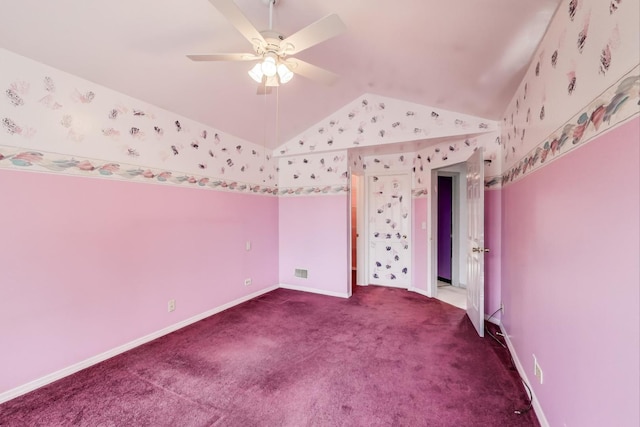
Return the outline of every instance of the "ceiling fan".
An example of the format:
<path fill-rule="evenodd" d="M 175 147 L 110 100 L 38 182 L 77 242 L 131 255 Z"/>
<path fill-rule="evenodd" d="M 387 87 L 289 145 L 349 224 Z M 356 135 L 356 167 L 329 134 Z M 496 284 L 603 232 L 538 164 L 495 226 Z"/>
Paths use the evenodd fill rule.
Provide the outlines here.
<path fill-rule="evenodd" d="M 186 55 L 192 61 L 259 61 L 248 73 L 259 84 L 258 93 L 269 93 L 271 88 L 287 82 L 292 78 L 294 73 L 313 80 L 330 85 L 338 79 L 337 74 L 291 56 L 336 36 L 346 31 L 346 26 L 336 14 L 329 15 L 286 37 L 272 29 L 272 20 L 273 8 L 278 0 L 262 0 L 262 2 L 269 5 L 269 29 L 264 31 L 258 31 L 232 0 L 209 0 L 236 28 L 253 46 L 254 53 L 221 53 L 201 55 Z"/>

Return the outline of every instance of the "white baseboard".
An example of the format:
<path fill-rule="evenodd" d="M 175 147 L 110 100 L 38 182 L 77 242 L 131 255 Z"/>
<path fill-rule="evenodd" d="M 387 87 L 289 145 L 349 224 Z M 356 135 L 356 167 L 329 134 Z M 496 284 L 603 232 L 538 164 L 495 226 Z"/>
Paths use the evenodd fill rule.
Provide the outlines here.
<path fill-rule="evenodd" d="M 430 298 L 426 290 L 421 289 L 417 288 L 409 288 L 408 290 Z"/>
<path fill-rule="evenodd" d="M 255 292 L 249 295 L 245 296 L 172 325 L 100 354 L 89 358 L 80 362 L 5 392 L 0 393 L 0 404 L 70 375 L 139 346 L 201 320 L 274 290 L 279 287 L 276 285 Z"/>
<path fill-rule="evenodd" d="M 526 370 L 524 369 L 510 340 L 508 335 L 501 324 L 499 324 L 501 332 L 503 333 L 506 342 L 514 362 L 517 370 L 521 377 L 527 384 L 531 390 L 532 400 L 533 409 L 542 427 L 549 427 L 549 424 L 546 418 L 542 409 L 529 380 L 526 374 Z"/>
<path fill-rule="evenodd" d="M 306 287 L 294 285 L 284 284 L 279 284 L 280 288 L 299 291 L 318 294 L 335 297 L 345 298 L 349 298 L 349 296 L 346 292 L 344 293 L 335 292 L 317 289 L 315 288 Z"/>
<path fill-rule="evenodd" d="M 495 316 L 490 319 L 489 318 L 489 314 L 488 316 L 485 312 L 485 321 L 491 323 L 500 327 L 502 326 L 501 319 L 496 318 Z"/>

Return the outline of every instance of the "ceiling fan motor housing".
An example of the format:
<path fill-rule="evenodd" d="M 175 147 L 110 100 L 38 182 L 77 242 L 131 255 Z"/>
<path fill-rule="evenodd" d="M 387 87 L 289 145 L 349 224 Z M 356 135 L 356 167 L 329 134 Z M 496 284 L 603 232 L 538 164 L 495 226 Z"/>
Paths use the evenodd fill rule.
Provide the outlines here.
<path fill-rule="evenodd" d="M 273 78 L 280 78 L 280 83 L 285 83 L 290 80 L 294 73 L 315 81 L 319 81 L 329 85 L 334 83 L 339 78 L 336 74 L 299 59 L 293 58 L 298 53 L 336 36 L 346 31 L 346 26 L 336 14 L 329 15 L 286 37 L 272 29 L 272 16 L 273 8 L 280 0 L 261 0 L 269 9 L 269 30 L 258 31 L 242 12 L 233 0 L 209 0 L 236 28 L 251 44 L 255 54 L 225 53 L 218 53 L 206 55 L 187 55 L 192 61 L 250 61 L 259 60 L 262 64 L 257 64 L 249 71 L 249 75 L 259 83 L 262 79 L 262 75 L 266 75 L 265 70 Z M 273 75 L 274 64 L 279 77 Z"/>
<path fill-rule="evenodd" d="M 281 49 L 280 43 L 285 37 L 281 34 L 277 32 L 270 30 L 266 30 L 260 32 L 266 42 L 266 45 L 260 42 L 255 42 L 254 47 L 255 52 L 259 55 L 263 55 L 269 52 L 274 53 L 279 56 L 284 56 L 286 53 L 286 49 Z"/>

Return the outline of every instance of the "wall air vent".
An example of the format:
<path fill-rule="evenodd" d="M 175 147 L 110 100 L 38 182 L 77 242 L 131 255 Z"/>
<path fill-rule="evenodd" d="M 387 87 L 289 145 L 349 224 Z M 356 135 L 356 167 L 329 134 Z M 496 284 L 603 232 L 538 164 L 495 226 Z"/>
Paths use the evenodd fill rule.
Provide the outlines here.
<path fill-rule="evenodd" d="M 304 278 L 306 279 L 308 275 L 308 271 L 305 269 L 297 269 L 296 267 L 295 272 L 295 277 Z"/>

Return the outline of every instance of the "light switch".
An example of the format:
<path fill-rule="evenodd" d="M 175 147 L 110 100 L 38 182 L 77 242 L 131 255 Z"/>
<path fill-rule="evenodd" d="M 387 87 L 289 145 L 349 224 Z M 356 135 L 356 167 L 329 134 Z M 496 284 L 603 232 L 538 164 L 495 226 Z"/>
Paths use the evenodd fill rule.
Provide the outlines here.
<path fill-rule="evenodd" d="M 427 228 L 427 224 L 426 222 L 422 222 L 421 224 L 421 228 L 424 230 L 428 229 Z"/>
<path fill-rule="evenodd" d="M 246 241 L 246 251 L 250 251 L 251 249 L 251 241 Z"/>

